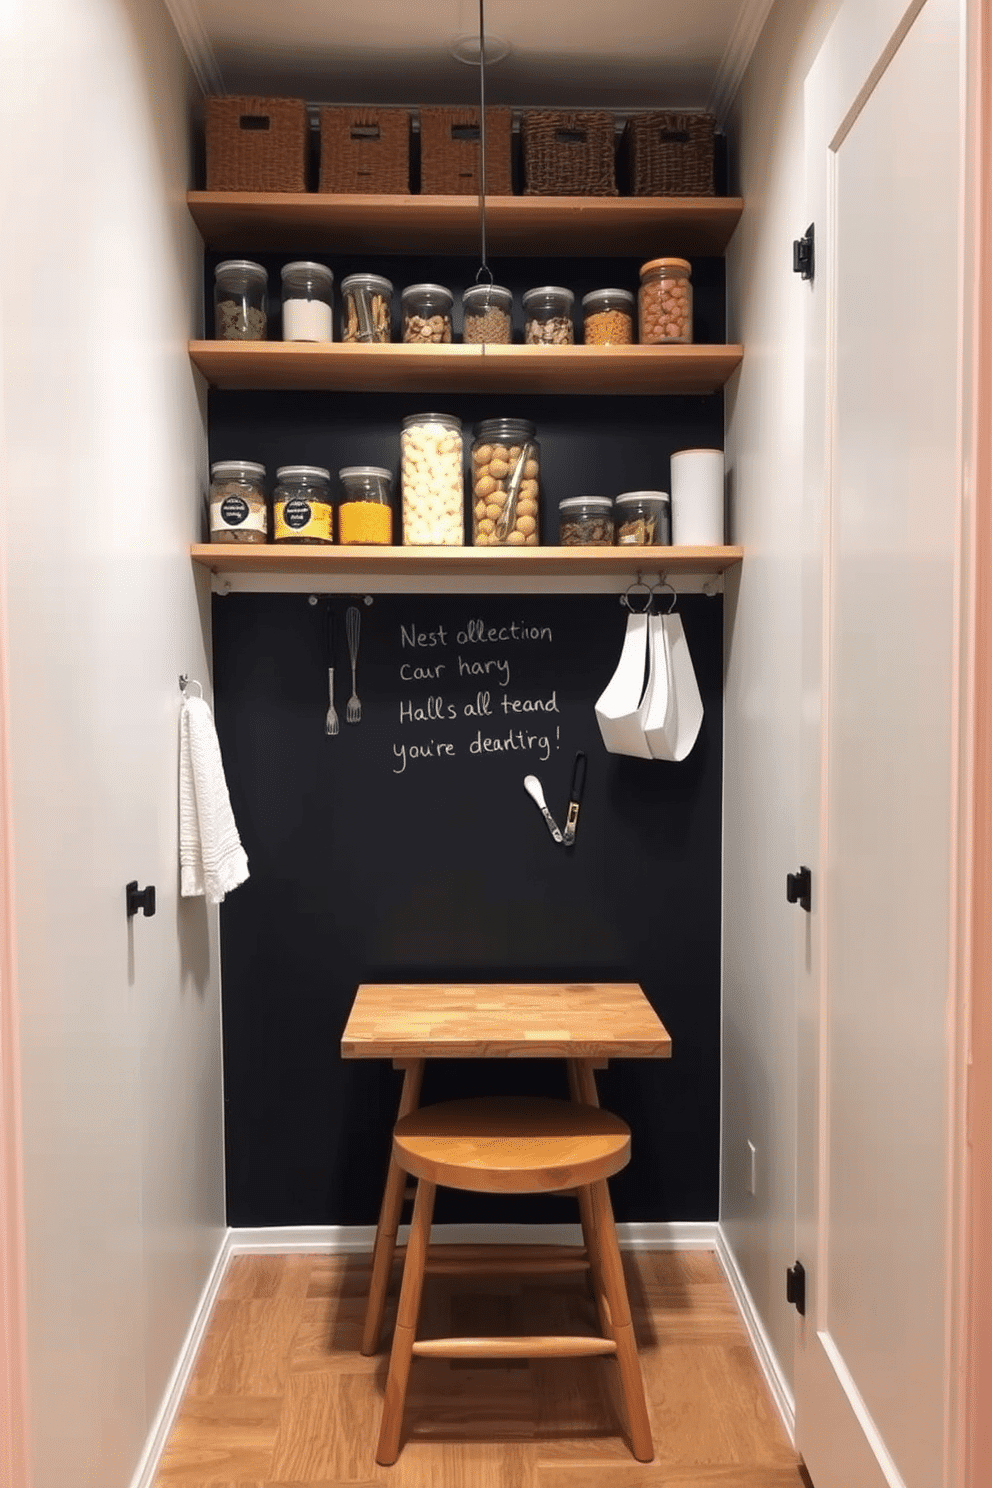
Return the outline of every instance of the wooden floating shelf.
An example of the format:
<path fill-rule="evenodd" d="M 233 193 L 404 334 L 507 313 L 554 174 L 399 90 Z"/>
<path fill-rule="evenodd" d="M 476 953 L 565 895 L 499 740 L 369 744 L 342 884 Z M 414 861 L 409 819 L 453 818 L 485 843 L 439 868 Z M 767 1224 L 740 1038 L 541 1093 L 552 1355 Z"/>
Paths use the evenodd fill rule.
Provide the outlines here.
<path fill-rule="evenodd" d="M 615 395 L 649 394 L 710 394 L 720 390 L 744 358 L 742 345 L 592 347 L 581 345 L 564 347 L 447 345 L 442 347 L 396 344 L 245 342 L 212 340 L 190 342 L 190 358 L 212 387 L 241 390 L 312 390 L 374 392 L 513 392 Z"/>
<path fill-rule="evenodd" d="M 190 191 L 187 198 L 190 211 L 208 247 L 219 251 L 348 252 L 383 252 L 385 245 L 406 255 L 435 254 L 442 242 L 445 254 L 476 254 L 479 242 L 479 204 L 476 196 L 401 196 L 212 192 Z M 654 257 L 663 254 L 719 256 L 724 252 L 744 209 L 742 197 L 539 197 L 489 197 L 486 202 L 486 229 L 489 252 L 495 255 L 622 256 Z"/>
<path fill-rule="evenodd" d="M 457 547 L 413 547 L 356 545 L 208 544 L 194 544 L 190 550 L 192 560 L 215 574 L 302 575 L 397 574 L 416 577 L 471 573 L 480 576 L 531 576 L 560 577 L 650 574 L 719 574 L 742 562 L 742 546 L 696 547 L 541 547 L 528 549 Z"/>

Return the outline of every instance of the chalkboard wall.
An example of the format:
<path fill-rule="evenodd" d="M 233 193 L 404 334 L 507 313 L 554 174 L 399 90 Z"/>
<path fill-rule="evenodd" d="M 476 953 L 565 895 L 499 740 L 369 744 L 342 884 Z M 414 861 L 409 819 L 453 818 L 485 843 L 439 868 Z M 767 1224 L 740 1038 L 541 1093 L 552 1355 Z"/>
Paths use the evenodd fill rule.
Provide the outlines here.
<path fill-rule="evenodd" d="M 672 1061 L 618 1061 L 599 1077 L 603 1102 L 628 1118 L 634 1131 L 633 1162 L 613 1184 L 618 1218 L 643 1220 L 715 1218 L 718 1180 L 722 639 L 721 599 L 696 595 L 678 600 L 706 712 L 702 732 L 688 760 L 677 766 L 607 755 L 600 739 L 593 705 L 619 658 L 626 614 L 615 595 L 375 596 L 369 605 L 361 597 L 235 594 L 214 599 L 215 706 L 234 809 L 252 875 L 221 907 L 229 1222 L 235 1225 L 372 1223 L 376 1216 L 400 1080 L 385 1061 L 341 1061 L 338 1044 L 355 989 L 362 980 L 638 979 L 674 1038 Z M 565 1092 L 562 1068 L 546 1061 L 438 1061 L 428 1066 L 425 1100 L 479 1090 Z M 588 753 L 588 778 L 575 846 L 570 852 L 554 842 L 522 783 L 528 772 L 540 777 L 552 814 L 563 823 L 574 754 Z M 482 1196 L 448 1194 L 438 1220 L 573 1218 L 560 1199 L 492 1201 Z M 359 725 L 343 722 L 349 686 L 344 616 L 350 603 L 360 611 Z M 328 614 L 334 623 L 340 735 L 325 736 Z"/>

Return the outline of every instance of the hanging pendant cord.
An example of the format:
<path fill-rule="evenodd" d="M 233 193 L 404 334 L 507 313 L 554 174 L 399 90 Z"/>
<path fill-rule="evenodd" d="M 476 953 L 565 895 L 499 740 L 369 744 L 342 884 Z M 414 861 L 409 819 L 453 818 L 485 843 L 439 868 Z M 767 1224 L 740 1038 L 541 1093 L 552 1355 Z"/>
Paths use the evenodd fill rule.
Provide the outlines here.
<path fill-rule="evenodd" d="M 486 127 L 485 104 L 485 27 L 484 0 L 479 0 L 479 34 L 480 114 L 479 141 L 480 146 L 479 171 L 480 256 L 481 260 L 476 276 L 476 282 L 480 282 L 483 275 L 488 276 L 489 285 L 493 283 L 493 276 L 487 262 L 486 221 Z"/>

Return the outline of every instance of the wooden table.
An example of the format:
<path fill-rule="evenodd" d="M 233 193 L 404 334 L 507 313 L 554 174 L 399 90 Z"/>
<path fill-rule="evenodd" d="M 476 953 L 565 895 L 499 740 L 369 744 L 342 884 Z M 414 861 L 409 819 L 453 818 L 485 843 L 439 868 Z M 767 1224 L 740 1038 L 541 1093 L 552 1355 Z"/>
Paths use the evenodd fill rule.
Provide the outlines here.
<path fill-rule="evenodd" d="M 360 984 L 342 1039 L 343 1058 L 389 1058 L 405 1072 L 398 1117 L 418 1106 L 425 1059 L 432 1058 L 565 1058 L 572 1099 L 598 1105 L 593 1069 L 616 1057 L 666 1058 L 671 1056 L 671 1038 L 637 983 L 484 983 Z M 361 1353 L 374 1354 L 378 1343 L 407 1177 L 391 1157 L 373 1251 L 368 1304 Z"/>

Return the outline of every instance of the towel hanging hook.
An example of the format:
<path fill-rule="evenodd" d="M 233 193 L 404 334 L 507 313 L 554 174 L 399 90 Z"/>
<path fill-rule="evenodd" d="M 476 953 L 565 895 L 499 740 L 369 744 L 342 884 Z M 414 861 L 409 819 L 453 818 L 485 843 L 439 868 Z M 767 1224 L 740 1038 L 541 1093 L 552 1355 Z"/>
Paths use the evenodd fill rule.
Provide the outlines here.
<path fill-rule="evenodd" d="M 198 680 L 189 678 L 187 674 L 180 674 L 179 679 L 179 686 L 180 690 L 184 695 L 188 695 L 187 691 L 189 687 L 196 686 L 199 690 L 199 697 L 203 698 L 203 691 L 202 686 Z"/>
<path fill-rule="evenodd" d="M 657 584 L 651 586 L 652 602 L 655 595 L 667 590 L 670 595 L 670 603 L 668 609 L 665 613 L 670 614 L 674 612 L 677 602 L 677 592 L 665 574 L 659 574 Z"/>
<path fill-rule="evenodd" d="M 651 610 L 653 603 L 654 589 L 638 575 L 636 581 L 628 586 L 621 597 L 620 601 L 632 614 L 645 613 Z M 643 608 L 637 609 L 631 604 L 631 597 L 637 591 L 644 591 L 644 601 Z"/>

